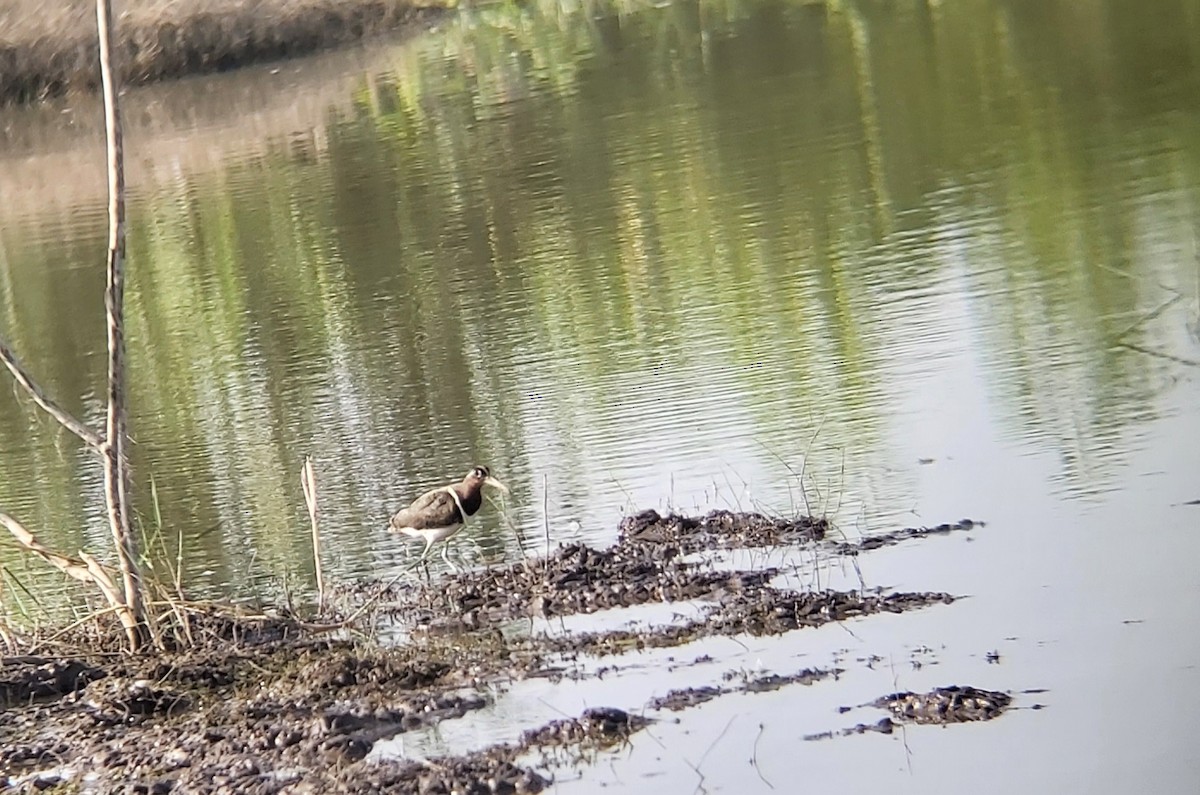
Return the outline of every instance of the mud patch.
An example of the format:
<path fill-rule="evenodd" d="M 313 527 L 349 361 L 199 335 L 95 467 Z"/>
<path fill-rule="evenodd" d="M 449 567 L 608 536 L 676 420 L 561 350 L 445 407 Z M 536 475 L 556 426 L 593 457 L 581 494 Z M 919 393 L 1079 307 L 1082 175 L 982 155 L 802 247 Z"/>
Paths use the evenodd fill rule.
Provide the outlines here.
<path fill-rule="evenodd" d="M 886 695 L 866 705 L 887 710 L 892 714 L 872 724 L 861 723 L 849 728 L 804 736 L 805 740 L 820 740 L 871 732 L 891 734 L 898 723 L 933 724 L 941 725 L 990 720 L 1000 716 L 1012 703 L 1012 697 L 1005 693 L 966 686 L 936 688 L 926 693 L 900 692 Z M 850 711 L 850 707 L 843 707 L 842 711 Z"/>
<path fill-rule="evenodd" d="M 723 688 L 714 686 L 703 686 L 672 690 L 663 696 L 652 699 L 648 706 L 651 709 L 658 711 L 665 710 L 680 711 L 696 707 L 721 696 L 729 691 Z"/>
<path fill-rule="evenodd" d="M 740 671 L 728 671 L 723 676 L 724 681 L 734 683 L 726 686 L 705 686 L 672 690 L 663 696 L 652 699 L 646 707 L 656 711 L 668 710 L 676 712 L 696 707 L 721 696 L 733 693 L 757 693 L 770 692 L 795 684 L 810 685 L 827 678 L 836 676 L 841 673 L 841 669 L 825 670 L 807 668 L 791 674 L 768 673 L 753 675 Z"/>
<path fill-rule="evenodd" d="M 931 527 L 912 527 L 870 535 L 856 541 L 837 544 L 834 548 L 838 554 L 852 555 L 912 540 L 918 540 L 932 536 L 947 535 L 955 532 L 968 531 L 978 527 L 983 527 L 984 523 L 969 519 L 963 519 L 954 523 L 944 523 Z"/>
<path fill-rule="evenodd" d="M 605 632 L 579 632 L 564 636 L 540 638 L 536 643 L 540 649 L 561 654 L 581 653 L 610 655 L 645 649 L 673 647 L 705 637 L 746 635 L 757 636 L 778 635 L 804 628 L 811 628 L 882 612 L 899 613 L 936 604 L 950 604 L 955 600 L 952 595 L 940 592 L 906 592 L 871 595 L 836 591 L 802 594 L 763 586 L 749 592 L 728 596 L 719 604 L 710 605 L 701 618 L 672 624 L 647 631 L 622 629 Z"/>
<path fill-rule="evenodd" d="M 172 713 L 186 710 L 191 704 L 190 698 L 182 693 L 155 686 L 151 681 L 142 679 L 132 681 L 110 678 L 91 685 L 87 688 L 86 698 L 82 703 L 83 707 L 97 722 L 107 724 L 132 723 L 157 713 Z"/>
<path fill-rule="evenodd" d="M 1000 715 L 1012 703 L 1012 698 L 1004 693 L 970 687 L 950 686 L 923 693 L 901 692 L 882 697 L 874 702 L 874 706 L 888 709 L 896 719 L 921 724 L 943 724 L 990 720 Z"/>
<path fill-rule="evenodd" d="M 558 746 L 606 748 L 625 741 L 635 732 L 649 725 L 651 721 L 644 717 L 630 714 L 620 709 L 611 707 L 597 707 L 584 710 L 580 718 L 554 721 L 536 729 L 525 732 L 519 744 L 524 748 Z"/>
<path fill-rule="evenodd" d="M 673 514 L 663 517 L 657 511 L 650 509 L 624 518 L 619 526 L 619 546 L 631 546 L 637 544 L 666 544 L 677 548 L 686 554 L 704 550 L 740 547 L 760 547 L 803 543 L 825 539 L 830 524 L 825 518 L 800 517 L 792 520 L 755 513 L 716 510 L 702 517 L 691 517 Z"/>

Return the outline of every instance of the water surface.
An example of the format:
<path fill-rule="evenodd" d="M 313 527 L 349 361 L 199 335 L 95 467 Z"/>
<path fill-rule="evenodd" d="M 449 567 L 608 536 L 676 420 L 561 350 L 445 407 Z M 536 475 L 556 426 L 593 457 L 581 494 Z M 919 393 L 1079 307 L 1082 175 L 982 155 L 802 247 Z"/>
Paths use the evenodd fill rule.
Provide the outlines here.
<path fill-rule="evenodd" d="M 180 538 L 187 583 L 197 592 L 277 595 L 309 588 L 313 564 L 297 474 L 306 453 L 316 457 L 329 576 L 345 579 L 397 570 L 415 550 L 381 531 L 389 513 L 423 490 L 484 461 L 513 489 L 504 505 L 487 509 L 459 552 L 469 560 L 505 560 L 565 540 L 609 543 L 622 513 L 640 507 L 827 512 L 846 535 L 968 517 L 989 522 L 969 543 L 946 538 L 864 557 L 866 584 L 972 594 L 954 606 L 724 650 L 723 665 L 826 664 L 877 655 L 890 666 L 847 666 L 842 683 L 720 702 L 654 734 L 675 754 L 641 738 L 620 762 L 589 770 L 584 785 L 649 780 L 691 793 L 701 752 L 707 789 L 768 789 L 744 760 L 758 732 L 762 775 L 778 789 L 799 765 L 816 788 L 958 791 L 965 779 L 988 791 L 1190 791 L 1200 773 L 1189 722 L 1200 706 L 1199 580 L 1200 344 L 1200 10 L 1193 2 L 968 2 L 673 3 L 660 7 L 550 5 L 470 11 L 419 40 L 129 92 L 131 393 L 138 508 L 156 554 L 174 561 Z M 86 97 L 33 109 L 4 109 L 0 147 L 0 329 L 54 396 L 92 422 L 101 420 L 104 200 L 98 112 Z M 0 505 L 58 547 L 102 549 L 106 536 L 96 463 L 19 395 L 0 393 Z M 959 683 L 1015 691 L 1046 687 L 1045 710 L 1017 712 L 987 726 L 806 745 L 799 736 L 840 726 L 834 708 L 900 689 Z M 54 589 L 58 580 L 3 544 L 6 609 L 22 597 L 12 578 Z M 597 694 L 545 687 L 537 696 L 572 714 Z M 633 709 L 647 695 L 632 685 L 602 697 Z M 644 690 L 662 693 L 673 681 L 649 660 Z M 929 647 L 939 659 L 914 669 L 913 649 Z"/>

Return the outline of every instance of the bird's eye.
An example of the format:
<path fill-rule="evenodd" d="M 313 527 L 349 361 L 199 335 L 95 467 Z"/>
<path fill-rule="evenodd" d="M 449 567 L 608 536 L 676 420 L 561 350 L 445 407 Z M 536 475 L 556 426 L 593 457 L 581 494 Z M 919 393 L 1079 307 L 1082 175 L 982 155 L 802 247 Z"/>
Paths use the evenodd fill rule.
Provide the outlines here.
<path fill-rule="evenodd" d="M 476 467 L 473 473 L 476 477 L 481 478 L 485 478 L 489 475 L 486 469 L 482 467 Z"/>

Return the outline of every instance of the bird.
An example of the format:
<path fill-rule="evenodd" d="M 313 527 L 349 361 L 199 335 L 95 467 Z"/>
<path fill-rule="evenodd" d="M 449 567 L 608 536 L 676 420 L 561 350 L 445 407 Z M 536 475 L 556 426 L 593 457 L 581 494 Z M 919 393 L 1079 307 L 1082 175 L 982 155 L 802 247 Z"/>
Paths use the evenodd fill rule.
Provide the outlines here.
<path fill-rule="evenodd" d="M 416 565 L 425 562 L 433 543 L 448 540 L 460 531 L 470 517 L 477 513 L 482 504 L 482 489 L 485 484 L 508 494 L 507 487 L 491 475 L 488 466 L 476 465 L 458 482 L 445 485 L 431 490 L 416 498 L 409 506 L 398 511 L 389 521 L 388 530 L 414 538 L 422 538 L 425 542 L 425 547 Z M 458 570 L 448 559 L 448 545 L 443 546 L 442 558 L 451 569 Z"/>

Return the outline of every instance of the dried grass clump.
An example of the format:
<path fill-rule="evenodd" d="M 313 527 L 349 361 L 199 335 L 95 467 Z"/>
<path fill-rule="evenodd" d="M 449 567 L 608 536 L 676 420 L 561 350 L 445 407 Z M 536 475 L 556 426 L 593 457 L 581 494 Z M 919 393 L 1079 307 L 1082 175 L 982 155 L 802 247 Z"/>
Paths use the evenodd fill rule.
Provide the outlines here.
<path fill-rule="evenodd" d="M 453 0 L 148 0 L 124 0 L 116 26 L 118 67 L 122 84 L 128 85 L 198 73 L 226 70 L 261 61 L 290 57 L 350 42 L 415 23 L 453 4 Z M 99 83 L 96 24 L 94 0 L 6 0 L 0 7 L 0 102 L 31 101 L 77 89 L 94 89 Z"/>

